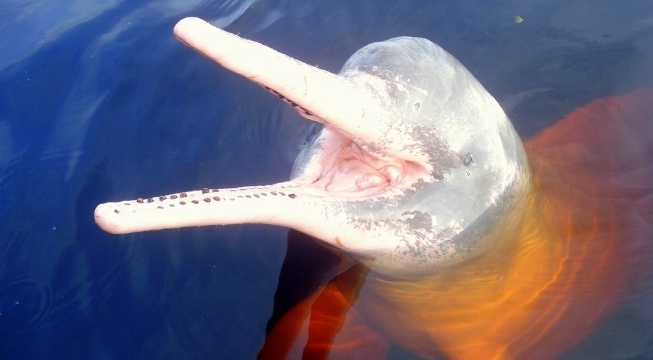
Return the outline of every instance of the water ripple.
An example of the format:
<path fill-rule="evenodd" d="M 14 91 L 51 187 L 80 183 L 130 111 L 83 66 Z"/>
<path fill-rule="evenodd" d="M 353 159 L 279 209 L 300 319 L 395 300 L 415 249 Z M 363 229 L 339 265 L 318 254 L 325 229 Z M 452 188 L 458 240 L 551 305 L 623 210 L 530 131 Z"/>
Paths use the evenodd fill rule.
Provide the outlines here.
<path fill-rule="evenodd" d="M 15 337 L 20 337 L 34 332 L 38 330 L 51 313 L 53 296 L 52 291 L 47 282 L 41 280 L 35 276 L 25 275 L 2 283 L 0 287 L 0 338 L 5 339 Z"/>

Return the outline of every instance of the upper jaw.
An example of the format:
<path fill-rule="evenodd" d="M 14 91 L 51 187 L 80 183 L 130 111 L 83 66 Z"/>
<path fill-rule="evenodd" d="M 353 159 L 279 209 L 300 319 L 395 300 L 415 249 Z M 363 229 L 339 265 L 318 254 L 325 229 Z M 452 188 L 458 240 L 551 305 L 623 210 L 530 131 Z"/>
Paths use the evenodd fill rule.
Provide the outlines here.
<path fill-rule="evenodd" d="M 294 59 L 256 42 L 246 40 L 217 28 L 202 20 L 195 18 L 182 19 L 175 27 L 174 33 L 182 41 L 224 67 L 258 84 L 290 104 L 303 116 L 338 131 L 341 135 L 354 141 L 365 150 L 376 155 L 417 162 L 428 168 L 428 150 L 420 139 L 414 137 L 414 133 L 409 125 L 396 122 L 391 114 L 395 103 L 392 92 L 394 79 L 386 79 L 363 72 L 343 71 L 347 76 L 336 75 Z"/>

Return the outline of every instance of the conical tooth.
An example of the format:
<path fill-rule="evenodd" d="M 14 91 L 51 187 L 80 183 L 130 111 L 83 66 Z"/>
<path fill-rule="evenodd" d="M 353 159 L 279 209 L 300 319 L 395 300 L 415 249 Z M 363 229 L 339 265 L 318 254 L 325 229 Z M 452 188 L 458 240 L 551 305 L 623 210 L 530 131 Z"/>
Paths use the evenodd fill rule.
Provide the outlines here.
<path fill-rule="evenodd" d="M 174 33 L 183 42 L 224 67 L 261 85 L 289 103 L 307 118 L 324 124 L 328 127 L 337 131 L 377 155 L 394 157 L 409 160 L 426 160 L 424 153 L 420 151 L 409 153 L 404 150 L 408 147 L 416 144 L 407 144 L 411 139 L 401 140 L 407 135 L 394 124 L 384 121 L 388 116 L 378 96 L 349 79 L 306 64 L 258 43 L 244 39 L 215 27 L 204 21 L 196 18 L 187 18 L 182 20 L 175 26 Z"/>

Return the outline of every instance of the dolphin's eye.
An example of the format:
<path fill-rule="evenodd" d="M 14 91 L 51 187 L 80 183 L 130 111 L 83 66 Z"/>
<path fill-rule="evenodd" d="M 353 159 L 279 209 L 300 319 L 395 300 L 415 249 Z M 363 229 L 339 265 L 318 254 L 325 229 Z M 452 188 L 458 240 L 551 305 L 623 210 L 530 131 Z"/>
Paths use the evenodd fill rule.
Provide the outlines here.
<path fill-rule="evenodd" d="M 473 161 L 472 156 L 470 155 L 468 155 L 463 158 L 463 164 L 466 166 L 470 165 Z"/>

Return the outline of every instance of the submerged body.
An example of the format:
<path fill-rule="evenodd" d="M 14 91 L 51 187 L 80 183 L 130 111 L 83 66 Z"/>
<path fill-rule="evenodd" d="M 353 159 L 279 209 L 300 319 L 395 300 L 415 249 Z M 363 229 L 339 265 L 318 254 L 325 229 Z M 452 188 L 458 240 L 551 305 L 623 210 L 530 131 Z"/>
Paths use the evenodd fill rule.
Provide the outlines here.
<path fill-rule="evenodd" d="M 276 322 L 260 354 L 261 359 L 312 357 L 349 358 L 353 352 L 370 358 L 383 358 L 392 343 L 424 358 L 470 359 L 544 359 L 555 358 L 586 338 L 619 303 L 618 299 L 632 288 L 633 271 L 651 271 L 634 265 L 638 247 L 647 245 L 652 226 L 653 186 L 647 182 L 653 175 L 653 105 L 653 90 L 640 90 L 624 96 L 599 100 L 575 112 L 525 143 L 532 170 L 533 187 L 523 212 L 508 213 L 497 247 L 479 257 L 419 279 L 408 280 L 388 278 L 354 267 L 331 279 Z"/>
<path fill-rule="evenodd" d="M 334 357 L 382 356 L 392 342 L 422 357 L 474 358 L 551 357 L 574 345 L 590 332 L 620 291 L 620 282 L 627 277 L 620 267 L 625 242 L 649 228 L 639 223 L 629 232 L 623 229 L 630 212 L 622 195 L 625 187 L 614 179 L 630 171 L 628 159 L 652 152 L 650 143 L 615 153 L 608 150 L 631 133 L 617 134 L 619 129 L 639 128 L 642 134 L 653 134 L 652 126 L 641 127 L 640 118 L 653 116 L 648 106 L 653 96 L 645 91 L 631 95 L 632 105 L 644 112 L 629 118 L 620 106 L 626 99 L 617 99 L 605 117 L 600 114 L 571 116 L 526 144 L 533 172 L 531 176 L 522 144 L 498 103 L 456 59 L 426 39 L 398 38 L 366 46 L 352 56 L 338 76 L 316 69 L 261 45 L 238 38 L 193 18 L 178 23 L 174 33 L 183 41 L 215 61 L 257 83 L 294 107 L 304 116 L 325 126 L 299 155 L 290 181 L 280 184 L 231 189 L 211 189 L 99 205 L 95 212 L 96 223 L 109 232 L 119 233 L 191 226 L 259 223 L 286 226 L 306 233 L 346 254 L 338 266 L 338 274 L 275 322 L 260 357 L 281 358 L 291 352 Z"/>

